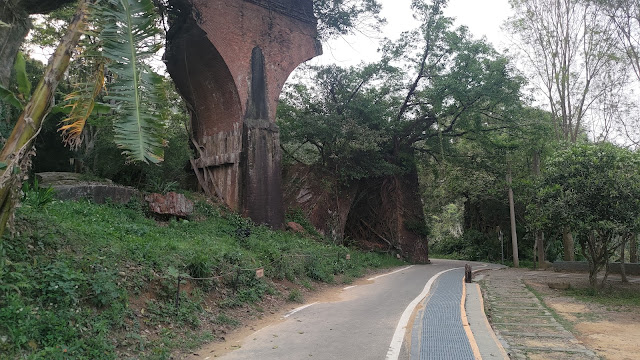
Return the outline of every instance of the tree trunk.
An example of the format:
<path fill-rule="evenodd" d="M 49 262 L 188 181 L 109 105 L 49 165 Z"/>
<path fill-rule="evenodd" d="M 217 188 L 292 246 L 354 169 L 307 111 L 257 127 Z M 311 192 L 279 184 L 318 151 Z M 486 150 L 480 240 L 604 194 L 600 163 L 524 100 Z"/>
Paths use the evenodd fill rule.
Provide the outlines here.
<path fill-rule="evenodd" d="M 588 259 L 589 267 L 589 281 L 591 289 L 596 290 L 598 285 L 597 280 L 597 275 L 600 269 L 597 260 L 597 255 L 595 249 L 596 240 L 593 232 L 589 232 L 587 239 L 587 244 L 583 243 L 582 250 L 583 255 Z M 564 233 L 563 238 L 564 240 Z"/>
<path fill-rule="evenodd" d="M 563 230 L 563 241 L 564 255 L 563 257 L 564 261 L 573 261 L 575 260 L 574 253 L 574 240 L 571 231 L 566 226 Z"/>
<path fill-rule="evenodd" d="M 13 8 L 12 4 L 4 1 L 0 1 L 0 20 L 11 26 L 9 27 L 0 27 L 0 85 L 7 87 L 9 83 L 12 70 L 16 55 L 31 26 L 31 23 L 27 13 L 20 8 Z"/>
<path fill-rule="evenodd" d="M 512 244 L 513 256 L 513 261 L 514 267 L 519 268 L 518 245 L 518 241 L 517 236 L 515 214 L 514 197 L 512 187 L 512 178 L 510 165 L 508 163 L 508 167 L 506 179 L 508 186 L 508 193 L 510 213 L 511 231 Z"/>
<path fill-rule="evenodd" d="M 4 0 L 0 2 L 0 20 L 11 27 L 0 27 L 0 85 L 7 86 L 9 82 L 16 55 L 31 27 L 31 22 L 29 18 L 29 14 L 44 14 L 70 3 L 75 0 Z"/>
<path fill-rule="evenodd" d="M 544 239 L 544 235 L 542 231 L 538 230 L 535 233 L 535 241 L 537 252 L 537 256 L 539 267 L 541 269 L 545 267 L 545 256 Z M 533 173 L 535 177 L 539 177 L 541 173 L 541 168 L 540 151 L 536 150 L 533 155 Z M 540 206 L 538 203 L 538 209 Z"/>
<path fill-rule="evenodd" d="M 631 238 L 630 237 L 629 247 L 630 263 L 638 263 L 638 240 L 639 234 L 633 234 Z"/>
<path fill-rule="evenodd" d="M 86 24 L 89 0 L 81 0 L 67 31 L 51 58 L 43 76 L 35 90 L 29 102 L 25 107 L 0 153 L 0 162 L 6 164 L 6 168 L 0 171 L 0 236 L 4 233 L 7 223 L 13 212 L 16 198 L 12 194 L 20 179 L 20 173 L 15 171 L 25 164 L 29 158 L 33 142 L 40 130 L 42 123 L 52 106 L 54 94 L 58 84 L 68 67 L 72 53 L 77 44 Z"/>

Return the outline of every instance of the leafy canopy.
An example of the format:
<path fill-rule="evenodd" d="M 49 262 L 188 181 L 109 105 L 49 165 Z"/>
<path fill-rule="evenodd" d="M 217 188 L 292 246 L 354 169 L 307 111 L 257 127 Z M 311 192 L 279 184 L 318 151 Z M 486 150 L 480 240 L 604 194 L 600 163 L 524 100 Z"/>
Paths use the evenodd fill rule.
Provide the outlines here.
<path fill-rule="evenodd" d="M 536 221 L 533 225 L 543 229 L 553 228 L 567 228 L 574 232 L 581 246 L 582 253 L 590 264 L 590 284 L 594 289 L 597 284 L 596 274 L 607 265 L 614 254 L 629 234 L 639 230 L 640 199 L 640 158 L 638 154 L 609 143 L 591 144 L 587 143 L 572 146 L 558 151 L 548 160 L 539 192 L 540 207 L 529 207 L 530 218 Z"/>
<path fill-rule="evenodd" d="M 446 1 L 436 1 L 432 6 L 422 1 L 413 1 L 413 9 L 422 23 L 419 29 L 406 33 L 396 42 L 389 41 L 382 47 L 383 59 L 377 63 L 344 69 L 336 66 L 312 68 L 311 80 L 291 86 L 285 93 L 278 114 L 285 151 L 292 157 L 307 163 L 317 163 L 352 179 L 396 173 L 406 170 L 408 165 L 413 163 L 413 150 L 437 153 L 443 144 L 455 138 L 504 128 L 513 122 L 513 112 L 519 108 L 521 79 L 512 75 L 508 60 L 501 56 L 484 41 L 473 39 L 465 28 L 453 28 L 452 21 L 441 13 Z"/>
<path fill-rule="evenodd" d="M 640 158 L 638 154 L 609 143 L 587 144 L 574 145 L 558 151 L 548 159 L 539 195 L 544 207 L 544 222 L 560 226 L 568 226 L 578 233 L 586 236 L 590 232 L 595 231 L 601 236 L 609 237 L 628 233 L 637 230 L 640 211 Z"/>
<path fill-rule="evenodd" d="M 361 30 L 368 27 L 376 29 L 385 21 L 378 16 L 382 6 L 375 0 L 314 0 L 314 13 L 318 20 L 318 31 L 321 38 L 330 38 L 349 34 L 357 30 Z"/>

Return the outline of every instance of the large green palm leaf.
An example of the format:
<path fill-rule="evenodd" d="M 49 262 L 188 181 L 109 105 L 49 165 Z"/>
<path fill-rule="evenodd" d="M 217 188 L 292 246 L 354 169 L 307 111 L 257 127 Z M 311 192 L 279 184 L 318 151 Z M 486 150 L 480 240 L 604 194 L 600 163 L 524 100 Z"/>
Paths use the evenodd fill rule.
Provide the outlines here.
<path fill-rule="evenodd" d="M 158 51 L 161 45 L 158 39 L 159 30 L 156 26 L 156 18 L 151 0 L 102 0 L 96 4 L 93 12 L 100 31 L 99 35 L 102 53 L 109 61 L 108 68 L 113 75 L 113 82 L 107 85 L 108 92 L 107 99 L 116 101 L 118 115 L 114 130 L 116 143 L 122 149 L 128 160 L 158 163 L 163 159 L 162 121 L 158 107 L 161 102 L 162 86 L 162 78 L 153 72 L 145 62 Z"/>

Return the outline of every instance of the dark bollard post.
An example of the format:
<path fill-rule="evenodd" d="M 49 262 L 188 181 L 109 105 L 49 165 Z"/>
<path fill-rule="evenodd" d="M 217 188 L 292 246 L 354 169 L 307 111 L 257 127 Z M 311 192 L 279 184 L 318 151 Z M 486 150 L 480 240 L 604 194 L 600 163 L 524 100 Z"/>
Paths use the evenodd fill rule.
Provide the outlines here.
<path fill-rule="evenodd" d="M 472 269 L 470 265 L 469 264 L 465 264 L 465 282 L 467 283 L 471 283 L 472 281 Z"/>

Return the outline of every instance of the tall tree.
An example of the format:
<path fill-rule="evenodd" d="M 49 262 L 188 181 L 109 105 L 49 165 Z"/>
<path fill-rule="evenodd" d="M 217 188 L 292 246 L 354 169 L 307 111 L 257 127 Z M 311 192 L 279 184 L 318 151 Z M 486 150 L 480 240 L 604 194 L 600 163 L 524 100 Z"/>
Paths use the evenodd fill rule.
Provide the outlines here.
<path fill-rule="evenodd" d="M 510 0 L 511 5 L 516 15 L 508 21 L 509 28 L 516 34 L 527 65 L 531 70 L 539 94 L 545 97 L 554 120 L 557 138 L 574 144 L 584 132 L 587 121 L 595 122 L 596 116 L 590 114 L 605 113 L 603 119 L 611 119 L 606 112 L 611 110 L 604 98 L 614 93 L 626 84 L 626 73 L 619 59 L 619 49 L 613 21 L 606 16 L 601 8 L 582 0 Z M 563 236 L 565 247 L 565 260 L 574 260 L 573 239 L 570 229 L 565 229 Z M 602 130 L 602 124 L 592 126 L 597 133 Z"/>
<path fill-rule="evenodd" d="M 423 1 L 413 1 L 415 16 L 423 22 L 419 29 L 403 34 L 399 41 L 386 43 L 383 47 L 383 60 L 378 64 L 343 69 L 333 66 L 312 69 L 312 86 L 302 83 L 291 87 L 287 90 L 278 115 L 284 139 L 292 145 L 286 149 L 289 153 L 306 148 L 296 146 L 312 144 L 322 162 L 336 156 L 343 165 L 347 154 L 341 146 L 349 146 L 349 137 L 340 143 L 342 129 L 349 129 L 357 147 L 366 128 L 368 133 L 367 142 L 374 152 L 378 147 L 398 156 L 406 150 L 438 154 L 442 135 L 446 141 L 467 135 L 504 129 L 513 119 L 512 115 L 519 107 L 521 78 L 513 75 L 510 63 L 483 40 L 473 40 L 466 28 L 453 28 L 452 19 L 442 16 L 442 10 L 447 1 L 439 0 L 430 5 Z"/>
<path fill-rule="evenodd" d="M 511 168 L 510 161 L 507 154 L 507 168 L 506 181 L 508 188 L 509 211 L 510 215 L 511 237 L 512 241 L 512 245 L 513 261 L 514 267 L 518 268 L 519 266 L 518 243 L 518 239 L 516 225 L 515 205 L 514 200 L 514 196 L 512 182 L 512 173 Z"/>
<path fill-rule="evenodd" d="M 519 111 L 513 113 L 513 120 L 503 128 L 495 131 L 476 133 L 442 142 L 441 153 L 435 153 L 436 162 L 427 158 L 421 160 L 425 163 L 422 173 L 423 179 L 425 210 L 431 213 L 439 213 L 441 206 L 462 200 L 464 204 L 464 226 L 465 236 L 458 243 L 468 245 L 475 249 L 471 253 L 479 258 L 500 259 L 500 245 L 497 241 L 500 231 L 507 232 L 509 228 L 518 229 L 518 254 L 523 257 L 529 257 L 532 247 L 532 236 L 522 236 L 525 230 L 537 230 L 527 225 L 523 210 L 527 204 L 535 203 L 531 188 L 536 176 L 535 168 L 536 158 L 541 165 L 547 154 L 547 150 L 554 135 L 549 113 L 535 108 L 524 107 Z M 509 201 L 509 187 L 514 193 L 514 213 L 517 226 L 512 228 Z M 505 179 L 511 169 L 512 183 L 510 187 Z M 544 253 L 545 248 L 543 244 L 538 244 Z"/>
<path fill-rule="evenodd" d="M 624 49 L 624 53 L 627 57 L 637 79 L 640 81 L 640 2 L 633 0 L 591 0 L 603 9 L 604 13 L 609 17 L 615 26 L 617 36 Z"/>
<path fill-rule="evenodd" d="M 349 34 L 355 31 L 362 31 L 366 26 L 376 30 L 384 21 L 379 15 L 381 6 L 378 0 L 314 0 L 314 14 L 319 21 L 318 26 L 318 30 L 321 37 L 325 39 Z"/>
<path fill-rule="evenodd" d="M 615 32 L 623 53 L 623 58 L 626 58 L 629 66 L 635 78 L 635 83 L 630 84 L 632 89 L 636 88 L 640 82 L 640 2 L 633 0 L 588 0 L 593 4 L 601 8 L 604 13 L 608 16 L 615 26 Z M 621 127 L 622 135 L 632 142 L 636 146 L 640 145 L 640 131 L 638 125 L 640 118 L 638 118 L 638 103 L 635 96 L 630 90 L 624 93 L 630 98 L 624 106 L 630 110 L 626 112 L 618 112 L 613 114 L 622 122 Z M 623 98 L 614 102 L 613 108 L 620 106 L 620 102 L 627 99 Z"/>
<path fill-rule="evenodd" d="M 626 74 L 621 68 L 619 59 L 618 42 L 614 29 L 614 24 L 600 8 L 581 0 L 510 0 L 511 5 L 516 15 L 507 22 L 508 26 L 517 35 L 519 47 L 525 56 L 526 65 L 530 68 L 539 94 L 544 96 L 557 125 L 556 132 L 558 138 L 567 141 L 576 142 L 584 128 L 590 112 L 595 111 L 594 104 L 602 97 L 611 92 L 625 80 Z"/>

